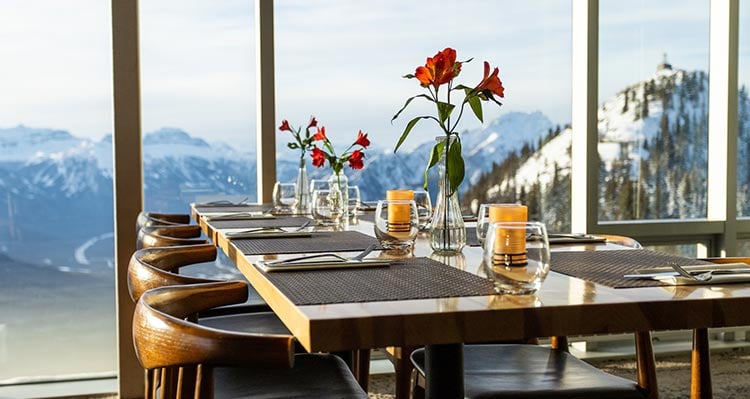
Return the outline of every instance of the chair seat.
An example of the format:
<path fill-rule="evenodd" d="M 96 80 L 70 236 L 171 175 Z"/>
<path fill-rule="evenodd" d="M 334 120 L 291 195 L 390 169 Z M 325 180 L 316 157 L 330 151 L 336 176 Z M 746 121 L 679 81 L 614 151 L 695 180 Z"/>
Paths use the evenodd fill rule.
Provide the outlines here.
<path fill-rule="evenodd" d="M 345 363 L 336 356 L 324 354 L 296 354 L 294 367 L 290 369 L 266 368 L 226 368 L 218 367 L 214 370 L 215 394 L 216 399 L 225 398 L 280 399 L 308 398 L 347 399 L 368 398 L 349 371 Z"/>
<path fill-rule="evenodd" d="M 272 312 L 258 312 L 254 313 L 249 313 L 200 318 L 199 324 L 205 326 L 217 329 L 235 332 L 239 332 L 263 334 L 276 334 L 289 335 L 291 334 L 278 317 Z"/>
<path fill-rule="evenodd" d="M 512 344 L 500 345 L 465 345 L 464 350 L 464 377 L 465 397 L 475 399 L 506 398 L 538 398 L 593 399 L 597 398 L 618 399 L 642 399 L 647 396 L 635 382 L 609 374 L 596 368 L 566 352 L 534 345 Z M 423 348 L 414 351 L 411 356 L 413 364 L 419 373 L 425 375 L 425 353 Z"/>

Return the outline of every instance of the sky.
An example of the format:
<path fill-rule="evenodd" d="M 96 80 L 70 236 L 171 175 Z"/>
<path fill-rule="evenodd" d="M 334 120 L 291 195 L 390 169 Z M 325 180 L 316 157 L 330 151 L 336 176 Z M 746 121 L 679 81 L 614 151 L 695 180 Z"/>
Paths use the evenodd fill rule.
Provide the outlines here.
<path fill-rule="evenodd" d="M 465 65 L 456 82 L 474 87 L 482 77 L 482 61 L 498 67 L 506 90 L 502 108 L 485 102 L 485 124 L 505 112 L 540 110 L 561 125 L 570 122 L 571 2 L 556 0 L 473 0 L 457 3 L 452 1 L 352 0 L 275 0 L 276 120 L 288 119 L 293 126 L 305 124 L 314 114 L 336 143 L 348 144 L 360 129 L 368 133 L 375 146 L 392 148 L 409 118 L 435 111 L 416 100 L 394 124 L 390 119 L 408 97 L 425 93 L 416 81 L 401 78 L 444 47 L 456 48 L 460 60 L 474 59 Z M 225 141 L 240 148 L 255 145 L 255 62 L 253 0 L 140 0 L 142 108 L 143 132 L 150 132 L 163 127 L 177 127 L 203 139 Z M 98 139 L 112 131 L 110 2 L 99 0 L 1 0 L 0 13 L 0 128 L 21 124 L 67 130 L 77 136 Z M 642 0 L 630 1 L 602 0 L 600 7 L 600 103 L 629 84 L 650 77 L 665 52 L 675 68 L 708 70 L 708 0 Z M 438 127 L 422 122 L 407 141 L 407 147 L 433 138 Z M 741 39 L 740 80 L 750 80 L 747 71 L 750 41 Z M 747 37 L 748 4 L 741 5 L 741 37 Z M 460 130 L 481 126 L 469 112 L 461 121 Z"/>

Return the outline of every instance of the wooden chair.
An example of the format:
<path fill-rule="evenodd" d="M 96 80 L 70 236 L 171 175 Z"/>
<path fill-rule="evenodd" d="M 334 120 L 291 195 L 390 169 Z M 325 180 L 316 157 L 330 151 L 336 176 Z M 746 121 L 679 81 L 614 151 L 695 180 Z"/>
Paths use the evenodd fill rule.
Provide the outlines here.
<path fill-rule="evenodd" d="M 136 243 L 137 249 L 155 247 L 202 244 L 209 243 L 206 239 L 200 238 L 202 233 L 201 229 L 199 225 L 170 225 L 168 226 L 147 226 L 138 230 Z"/>
<path fill-rule="evenodd" d="M 146 212 L 144 211 L 139 213 L 136 222 L 136 231 L 138 231 L 144 227 L 190 224 L 191 219 L 189 214 L 178 214 L 166 213 Z"/>
<path fill-rule="evenodd" d="M 567 337 L 551 337 L 551 348 L 536 345 L 512 343 L 498 344 L 473 344 L 464 346 L 464 386 L 466 398 L 499 399 L 503 398 L 578 399 L 598 398 L 617 399 L 658 399 L 658 390 L 651 332 L 635 332 L 637 383 L 606 373 L 569 354 Z M 411 352 L 411 361 L 414 366 L 412 392 L 412 398 L 424 398 L 425 358 L 424 348 Z M 633 248 L 641 248 L 641 243 L 629 237 L 606 235 L 607 241 Z"/>
<path fill-rule="evenodd" d="M 294 338 L 289 335 L 238 333 L 209 328 L 187 320 L 191 315 L 210 308 L 245 301 L 247 294 L 247 283 L 240 281 L 223 282 L 165 287 L 149 290 L 142 295 L 136 307 L 133 323 L 134 344 L 139 361 L 146 370 L 145 398 L 180 398 L 189 396 L 194 398 L 233 397 L 290 398 L 294 397 L 357 398 L 368 398 L 367 394 L 361 389 L 342 360 L 335 356 L 322 354 L 293 354 Z M 157 369 L 195 370 L 195 377 L 189 372 L 176 372 L 176 390 L 171 390 L 172 384 L 155 384 L 154 375 Z"/>

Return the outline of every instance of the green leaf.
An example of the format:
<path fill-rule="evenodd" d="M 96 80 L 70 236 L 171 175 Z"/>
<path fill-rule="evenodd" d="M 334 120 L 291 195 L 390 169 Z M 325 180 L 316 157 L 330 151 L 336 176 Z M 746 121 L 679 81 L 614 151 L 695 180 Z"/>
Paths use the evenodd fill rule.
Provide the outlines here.
<path fill-rule="evenodd" d="M 408 75 L 404 75 L 403 78 L 407 78 L 410 79 L 415 78 L 415 75 L 411 74 L 406 74 Z"/>
<path fill-rule="evenodd" d="M 295 149 L 299 148 L 298 144 L 294 143 L 290 143 L 292 142 L 288 143 L 287 142 L 287 147 L 291 149 Z"/>
<path fill-rule="evenodd" d="M 438 111 L 440 122 L 443 123 L 447 120 L 450 116 L 455 106 L 449 103 L 441 102 L 437 102 Z"/>
<path fill-rule="evenodd" d="M 438 163 L 443 153 L 444 149 L 444 142 L 439 142 L 432 148 L 428 164 L 424 172 L 424 188 L 426 191 L 428 184 L 428 174 L 429 170 Z"/>
<path fill-rule="evenodd" d="M 420 117 L 416 117 L 407 123 L 407 125 L 404 131 L 398 141 L 394 149 L 394 153 L 396 152 L 405 140 L 410 132 L 420 119 L 426 119 L 430 117 L 426 116 L 418 116 Z"/>
<path fill-rule="evenodd" d="M 483 113 L 481 101 L 479 97 L 475 95 L 470 94 L 472 90 L 467 88 L 466 91 L 466 99 L 475 115 L 480 122 L 483 122 Z"/>
<path fill-rule="evenodd" d="M 420 94 L 422 95 L 417 95 L 410 98 L 406 100 L 405 104 L 402 107 L 393 117 L 391 121 L 391 123 L 401 114 L 410 103 L 410 102 L 416 98 L 421 97 L 425 98 L 430 101 L 432 101 L 432 99 L 428 96 L 424 94 Z"/>
<path fill-rule="evenodd" d="M 464 178 L 465 172 L 465 167 L 461 152 L 461 144 L 459 139 L 458 136 L 449 148 L 446 157 L 446 169 L 450 186 L 449 192 L 452 194 L 457 190 Z"/>

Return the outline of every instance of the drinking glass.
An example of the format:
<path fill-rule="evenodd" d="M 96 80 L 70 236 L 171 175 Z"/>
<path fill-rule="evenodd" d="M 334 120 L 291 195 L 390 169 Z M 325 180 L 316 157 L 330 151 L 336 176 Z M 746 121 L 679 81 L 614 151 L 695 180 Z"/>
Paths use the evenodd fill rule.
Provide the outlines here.
<path fill-rule="evenodd" d="M 417 208 L 419 225 L 419 229 L 423 231 L 428 229 L 431 221 L 432 215 L 432 206 L 429 194 L 427 191 L 421 190 L 414 190 L 414 200 Z"/>
<path fill-rule="evenodd" d="M 312 195 L 312 215 L 317 226 L 338 226 L 342 225 L 342 220 L 346 215 L 347 209 L 341 205 L 340 196 L 337 192 L 332 193 L 330 190 L 316 189 Z"/>
<path fill-rule="evenodd" d="M 354 186 L 350 185 L 348 188 L 348 211 L 350 216 L 355 216 L 359 210 L 361 206 L 360 190 L 358 186 Z"/>
<path fill-rule="evenodd" d="M 273 212 L 276 213 L 288 214 L 295 213 L 297 208 L 297 187 L 295 183 L 288 183 L 276 182 L 273 191 L 273 202 L 274 208 Z"/>
<path fill-rule="evenodd" d="M 526 222 L 526 215 L 523 211 L 518 212 L 524 208 L 522 205 L 514 204 L 481 204 L 478 211 L 476 226 L 476 235 L 481 245 L 483 243 L 490 223 L 492 223 L 490 215 L 491 211 L 491 208 L 499 208 L 498 214 L 499 220 L 494 221 Z M 507 208 L 507 212 L 503 210 Z"/>
<path fill-rule="evenodd" d="M 489 224 L 484 243 L 484 260 L 483 264 L 488 278 L 494 282 L 495 289 L 498 293 L 521 294 L 519 295 L 531 294 L 537 291 L 548 274 L 550 261 L 550 255 L 548 239 L 545 224 L 538 222 L 494 222 Z"/>
<path fill-rule="evenodd" d="M 380 243 L 385 249 L 392 249 L 403 250 L 412 248 L 419 229 L 417 208 L 414 200 L 380 200 L 377 204 L 375 216 L 374 232 Z"/>

